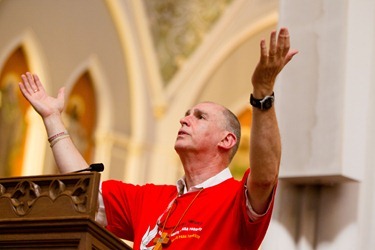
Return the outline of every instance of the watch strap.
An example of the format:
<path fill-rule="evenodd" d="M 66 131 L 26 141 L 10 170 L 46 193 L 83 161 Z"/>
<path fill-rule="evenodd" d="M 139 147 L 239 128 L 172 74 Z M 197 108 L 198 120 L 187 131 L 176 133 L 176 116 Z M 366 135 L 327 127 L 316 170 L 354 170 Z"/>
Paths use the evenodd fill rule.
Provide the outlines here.
<path fill-rule="evenodd" d="M 271 95 L 267 96 L 266 96 L 262 99 L 258 99 L 254 98 L 253 94 L 250 95 L 250 103 L 252 106 L 262 110 L 266 110 L 272 107 L 274 100 L 274 91 Z"/>

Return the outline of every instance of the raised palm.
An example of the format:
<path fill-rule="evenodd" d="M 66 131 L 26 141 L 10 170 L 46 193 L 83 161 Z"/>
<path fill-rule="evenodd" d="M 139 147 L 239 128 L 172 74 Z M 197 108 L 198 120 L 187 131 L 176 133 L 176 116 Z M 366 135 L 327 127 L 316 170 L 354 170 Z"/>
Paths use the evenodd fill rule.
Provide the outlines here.
<path fill-rule="evenodd" d="M 20 89 L 25 98 L 26 98 L 37 112 L 44 118 L 57 113 L 59 114 L 63 111 L 65 102 L 64 97 L 64 88 L 61 88 L 58 93 L 57 98 L 52 97 L 47 94 L 37 75 L 27 72 L 26 74 L 21 76 L 22 80 L 19 84 Z"/>

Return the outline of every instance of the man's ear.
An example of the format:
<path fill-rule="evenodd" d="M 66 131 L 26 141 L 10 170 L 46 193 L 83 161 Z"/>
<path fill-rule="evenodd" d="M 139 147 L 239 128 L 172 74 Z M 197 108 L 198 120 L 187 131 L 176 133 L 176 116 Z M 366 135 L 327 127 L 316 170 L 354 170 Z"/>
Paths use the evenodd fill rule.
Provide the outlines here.
<path fill-rule="evenodd" d="M 235 146 L 237 140 L 236 136 L 232 133 L 231 132 L 227 132 L 226 136 L 220 141 L 218 146 L 224 149 L 228 150 Z"/>

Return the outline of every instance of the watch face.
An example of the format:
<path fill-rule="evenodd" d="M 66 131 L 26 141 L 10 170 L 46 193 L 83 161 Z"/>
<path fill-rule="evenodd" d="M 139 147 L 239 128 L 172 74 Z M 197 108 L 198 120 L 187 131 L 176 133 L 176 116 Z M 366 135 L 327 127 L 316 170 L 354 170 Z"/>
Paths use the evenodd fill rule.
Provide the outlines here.
<path fill-rule="evenodd" d="M 262 105 L 262 109 L 265 110 L 270 109 L 272 107 L 274 100 L 273 96 L 269 96 L 263 100 Z"/>
<path fill-rule="evenodd" d="M 263 99 L 255 99 L 251 93 L 250 100 L 250 104 L 254 107 L 258 108 L 262 110 L 266 110 L 270 109 L 273 105 L 274 99 L 274 93 L 272 93 L 272 95 L 264 97 Z"/>

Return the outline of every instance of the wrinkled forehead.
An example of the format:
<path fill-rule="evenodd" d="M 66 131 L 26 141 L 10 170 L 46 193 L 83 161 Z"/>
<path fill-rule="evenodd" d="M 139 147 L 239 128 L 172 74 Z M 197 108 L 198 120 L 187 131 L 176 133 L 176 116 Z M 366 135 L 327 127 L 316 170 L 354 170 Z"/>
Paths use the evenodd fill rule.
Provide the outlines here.
<path fill-rule="evenodd" d="M 197 111 L 203 112 L 212 116 L 217 116 L 222 118 L 223 116 L 224 107 L 218 104 L 211 102 L 201 102 L 203 103 L 199 103 L 191 108 L 186 112 L 186 114 L 190 114 L 191 113 Z"/>

